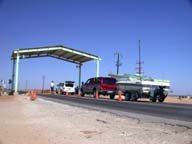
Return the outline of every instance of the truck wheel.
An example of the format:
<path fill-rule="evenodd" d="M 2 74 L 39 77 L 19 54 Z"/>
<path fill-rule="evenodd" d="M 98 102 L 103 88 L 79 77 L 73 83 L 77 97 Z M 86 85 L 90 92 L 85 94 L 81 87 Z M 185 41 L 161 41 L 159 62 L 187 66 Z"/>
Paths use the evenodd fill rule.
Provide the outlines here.
<path fill-rule="evenodd" d="M 128 92 L 126 92 L 125 95 L 125 99 L 126 101 L 130 101 L 131 99 L 131 94 Z"/>
<path fill-rule="evenodd" d="M 93 97 L 96 98 L 96 89 L 94 89 L 93 92 Z"/>
<path fill-rule="evenodd" d="M 164 101 L 167 96 L 168 95 L 163 94 L 165 93 L 160 93 L 158 96 L 158 102 L 162 102 L 160 103 L 164 102 Z"/>
<path fill-rule="evenodd" d="M 131 94 L 131 99 L 129 100 L 133 101 L 137 101 L 138 95 L 138 93 L 136 92 L 132 93 Z"/>
<path fill-rule="evenodd" d="M 156 100 L 156 97 L 151 97 L 150 100 L 152 102 L 156 102 L 157 98 Z"/>
<path fill-rule="evenodd" d="M 58 94 L 58 90 L 56 88 L 56 94 Z"/>
<path fill-rule="evenodd" d="M 164 102 L 164 99 L 166 98 L 160 98 L 159 97 L 158 102 L 162 102 L 160 103 Z"/>
<path fill-rule="evenodd" d="M 110 95 L 110 99 L 114 99 L 115 95 Z"/>
<path fill-rule="evenodd" d="M 135 96 L 131 98 L 131 101 L 137 101 L 137 96 L 136 98 Z"/>
<path fill-rule="evenodd" d="M 80 94 L 83 98 L 85 94 L 83 91 L 83 90 L 81 90 Z"/>

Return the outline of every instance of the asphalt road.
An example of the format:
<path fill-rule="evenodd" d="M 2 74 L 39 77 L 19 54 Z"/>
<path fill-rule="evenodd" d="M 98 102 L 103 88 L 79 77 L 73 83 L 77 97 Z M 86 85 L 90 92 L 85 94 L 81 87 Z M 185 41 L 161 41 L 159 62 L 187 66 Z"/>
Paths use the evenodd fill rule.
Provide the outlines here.
<path fill-rule="evenodd" d="M 171 119 L 192 122 L 192 105 L 188 104 L 181 104 L 161 103 L 141 102 L 130 102 L 126 101 L 118 102 L 117 100 L 101 99 L 95 100 L 97 99 L 87 97 L 67 96 L 61 96 L 51 95 L 53 96 L 40 95 L 40 96 L 50 100 L 72 105 L 76 106 L 93 108 L 96 109 L 104 108 L 106 109 L 119 111 L 124 112 L 128 112 L 141 114 Z"/>

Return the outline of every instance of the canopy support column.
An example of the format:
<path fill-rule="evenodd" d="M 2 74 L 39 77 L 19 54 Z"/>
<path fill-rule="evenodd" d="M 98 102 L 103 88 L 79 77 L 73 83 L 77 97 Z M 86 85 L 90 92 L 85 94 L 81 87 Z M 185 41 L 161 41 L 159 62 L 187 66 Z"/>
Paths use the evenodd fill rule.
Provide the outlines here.
<path fill-rule="evenodd" d="M 96 77 L 99 77 L 99 60 L 100 59 L 96 60 Z"/>
<path fill-rule="evenodd" d="M 16 68 L 15 66 L 16 70 L 15 68 L 15 74 L 14 87 L 14 95 L 18 95 L 18 83 L 19 69 L 19 56 L 20 58 L 19 53 L 17 53 L 16 62 Z"/>
<path fill-rule="evenodd" d="M 14 91 L 14 87 L 15 79 L 15 59 L 13 59 L 13 63 L 12 72 L 12 81 L 11 85 L 12 83 L 11 88 L 11 93 L 15 92 Z"/>
<path fill-rule="evenodd" d="M 78 85 L 78 89 L 80 92 L 81 84 L 81 68 L 82 64 L 80 63 L 78 67 L 79 69 L 79 78 Z"/>

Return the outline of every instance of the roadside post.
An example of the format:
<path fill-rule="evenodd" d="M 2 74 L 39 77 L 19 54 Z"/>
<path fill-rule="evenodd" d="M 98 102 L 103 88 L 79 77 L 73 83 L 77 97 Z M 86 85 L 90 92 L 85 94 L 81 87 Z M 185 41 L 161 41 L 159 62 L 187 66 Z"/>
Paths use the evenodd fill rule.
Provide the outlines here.
<path fill-rule="evenodd" d="M 122 93 L 120 89 L 118 92 L 118 101 L 121 102 L 122 100 Z"/>
<path fill-rule="evenodd" d="M 81 92 L 82 91 L 78 90 L 78 96 L 80 97 Z"/>
<path fill-rule="evenodd" d="M 69 96 L 69 94 L 67 90 L 66 92 L 66 96 Z"/>
<path fill-rule="evenodd" d="M 96 89 L 96 99 L 99 99 L 98 89 L 97 91 Z"/>
<path fill-rule="evenodd" d="M 34 91 L 31 91 L 31 99 L 33 102 L 36 98 L 36 95 Z"/>

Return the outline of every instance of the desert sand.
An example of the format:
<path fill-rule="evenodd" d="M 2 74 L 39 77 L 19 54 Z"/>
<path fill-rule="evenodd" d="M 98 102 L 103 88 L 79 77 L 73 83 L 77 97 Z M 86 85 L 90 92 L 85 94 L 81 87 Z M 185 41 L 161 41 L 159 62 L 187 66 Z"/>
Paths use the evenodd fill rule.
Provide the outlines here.
<path fill-rule="evenodd" d="M 192 144 L 192 127 L 190 127 L 168 123 L 165 118 L 165 123 L 152 121 L 147 121 L 130 117 L 124 117 L 105 112 L 98 111 L 76 107 L 57 103 L 38 98 L 34 101 L 31 101 L 29 96 L 21 96 L 13 97 L 7 96 L 9 97 L 0 97 L 0 112 L 1 116 L 0 121 L 0 144 L 128 144 L 126 143 L 135 144 L 182 144 Z"/>

